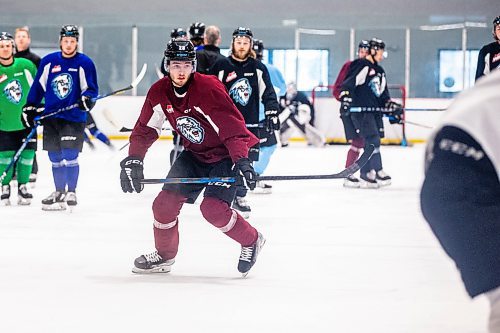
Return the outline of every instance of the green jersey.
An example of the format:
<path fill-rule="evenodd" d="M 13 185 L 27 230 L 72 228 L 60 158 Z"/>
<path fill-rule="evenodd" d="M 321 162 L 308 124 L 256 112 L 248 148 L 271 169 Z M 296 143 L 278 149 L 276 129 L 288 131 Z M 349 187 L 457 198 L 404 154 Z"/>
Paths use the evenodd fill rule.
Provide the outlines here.
<path fill-rule="evenodd" d="M 0 63 L 0 130 L 5 131 L 16 131 L 24 129 L 21 119 L 22 108 L 26 103 L 27 96 L 37 71 L 36 66 L 29 60 L 22 58 L 14 58 L 14 62 L 9 66 L 4 66 Z"/>

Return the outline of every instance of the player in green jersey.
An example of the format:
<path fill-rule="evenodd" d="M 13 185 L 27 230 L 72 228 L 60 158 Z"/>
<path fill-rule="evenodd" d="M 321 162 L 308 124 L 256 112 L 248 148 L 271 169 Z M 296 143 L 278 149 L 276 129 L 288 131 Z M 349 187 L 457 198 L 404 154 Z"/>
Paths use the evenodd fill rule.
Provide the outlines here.
<path fill-rule="evenodd" d="M 26 129 L 21 120 L 22 108 L 26 103 L 26 99 L 31 85 L 36 73 L 36 67 L 31 61 L 21 58 L 13 58 L 16 50 L 14 39 L 9 33 L 1 32 L 0 35 L 0 175 L 4 171 L 11 162 L 16 152 L 21 146 L 31 130 Z M 33 160 L 36 148 L 36 138 L 32 138 L 20 156 L 17 165 L 16 170 L 18 185 L 18 205 L 29 205 L 33 196 L 28 192 L 26 184 L 28 183 L 32 168 Z M 1 202 L 6 205 L 10 205 L 10 198 L 11 190 L 9 184 L 12 178 L 14 171 L 12 167 L 2 182 Z"/>

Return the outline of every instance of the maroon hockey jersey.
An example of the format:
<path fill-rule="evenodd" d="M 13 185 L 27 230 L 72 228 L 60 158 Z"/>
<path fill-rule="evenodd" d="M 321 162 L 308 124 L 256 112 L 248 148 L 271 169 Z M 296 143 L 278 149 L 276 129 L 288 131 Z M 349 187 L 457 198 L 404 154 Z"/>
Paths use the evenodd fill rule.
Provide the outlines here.
<path fill-rule="evenodd" d="M 185 149 L 191 151 L 196 158 L 205 163 L 213 163 L 229 157 L 234 162 L 243 157 L 248 157 L 248 151 L 250 147 L 258 143 L 258 139 L 247 130 L 243 117 L 230 98 L 223 84 L 216 77 L 194 73 L 187 91 L 183 97 L 176 96 L 170 78 L 166 77 L 153 84 L 148 93 L 140 114 L 130 137 L 129 155 L 143 158 L 151 145 L 159 137 L 163 123 L 167 119 L 175 131 L 182 136 Z"/>

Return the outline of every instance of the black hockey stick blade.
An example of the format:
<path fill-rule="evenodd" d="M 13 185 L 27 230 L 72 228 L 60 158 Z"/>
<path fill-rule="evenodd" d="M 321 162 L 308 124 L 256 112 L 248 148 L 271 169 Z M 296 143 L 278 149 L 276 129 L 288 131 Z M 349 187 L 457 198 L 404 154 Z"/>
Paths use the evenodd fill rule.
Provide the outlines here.
<path fill-rule="evenodd" d="M 259 176 L 257 180 L 269 181 L 292 180 L 303 180 L 326 179 L 342 179 L 347 177 L 353 174 L 359 170 L 367 163 L 374 151 L 374 146 L 370 145 L 363 153 L 356 162 L 351 165 L 340 172 L 339 173 L 322 175 L 308 175 L 274 176 Z"/>
<path fill-rule="evenodd" d="M 133 130 L 132 128 L 128 128 L 123 126 L 119 131 L 120 132 L 132 132 Z"/>
<path fill-rule="evenodd" d="M 140 72 L 130 85 L 126 87 L 106 94 L 97 96 L 93 101 L 94 101 L 110 96 L 120 94 L 126 91 L 130 90 L 134 88 L 141 82 L 145 75 L 147 70 L 147 65 L 145 62 Z"/>

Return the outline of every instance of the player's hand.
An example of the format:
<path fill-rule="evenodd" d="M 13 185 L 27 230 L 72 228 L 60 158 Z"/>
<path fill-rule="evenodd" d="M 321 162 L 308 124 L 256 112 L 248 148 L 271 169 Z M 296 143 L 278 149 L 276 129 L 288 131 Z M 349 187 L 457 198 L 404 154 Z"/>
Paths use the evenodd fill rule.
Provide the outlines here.
<path fill-rule="evenodd" d="M 41 114 L 35 106 L 31 105 L 25 105 L 22 109 L 21 117 L 21 121 L 24 127 L 27 128 L 32 128 L 39 125 L 39 122 L 34 119 L 39 116 Z"/>
<path fill-rule="evenodd" d="M 140 193 L 143 189 L 145 185 L 140 182 L 144 179 L 143 170 L 143 163 L 142 159 L 131 156 L 128 156 L 120 162 L 121 170 L 120 177 L 121 185 L 123 192 L 127 192 L 131 193 L 135 191 L 135 192 Z"/>
<path fill-rule="evenodd" d="M 346 117 L 350 115 L 350 110 L 352 102 L 352 99 L 350 95 L 349 91 L 342 91 L 339 96 L 341 103 L 340 112 L 341 116 L 342 116 Z"/>
<path fill-rule="evenodd" d="M 265 124 L 265 128 L 268 132 L 272 134 L 275 131 L 280 129 L 280 121 L 278 115 L 278 110 L 266 110 L 264 113 L 265 117 L 264 124 Z"/>
<path fill-rule="evenodd" d="M 247 187 L 251 190 L 255 189 L 257 180 L 257 175 L 253 168 L 251 160 L 247 158 L 240 158 L 235 164 L 234 168 L 244 176 Z"/>
<path fill-rule="evenodd" d="M 402 124 L 403 122 L 403 110 L 404 112 L 402 105 L 393 101 L 388 101 L 385 105 L 389 112 L 387 113 L 389 122 L 392 124 Z"/>
<path fill-rule="evenodd" d="M 94 106 L 95 106 L 96 102 L 92 100 L 92 98 L 88 96 L 83 95 L 79 101 L 78 104 L 79 109 L 83 111 L 87 112 L 91 111 Z"/>

